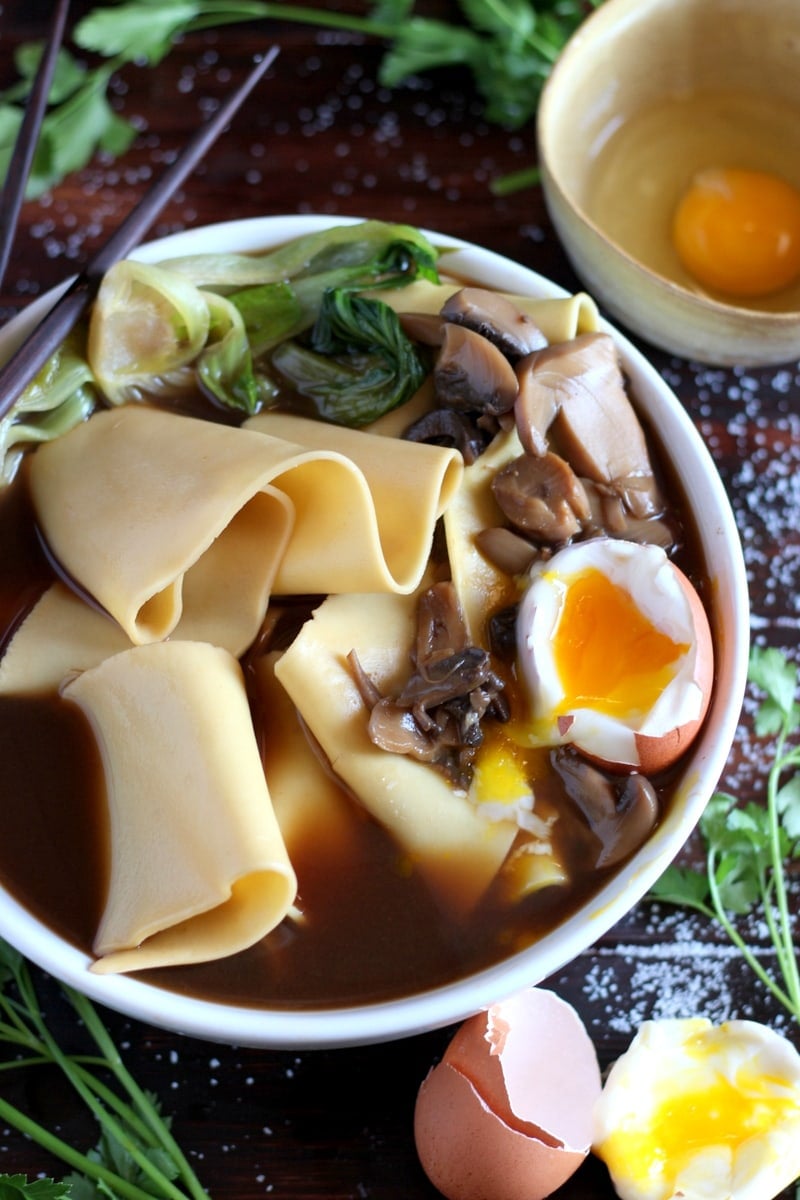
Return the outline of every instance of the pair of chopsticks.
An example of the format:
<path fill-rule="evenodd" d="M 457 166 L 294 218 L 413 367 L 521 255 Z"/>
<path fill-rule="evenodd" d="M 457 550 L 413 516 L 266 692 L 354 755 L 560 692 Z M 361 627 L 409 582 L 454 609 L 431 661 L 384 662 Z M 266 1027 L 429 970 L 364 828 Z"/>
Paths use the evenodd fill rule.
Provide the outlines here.
<path fill-rule="evenodd" d="M 7 414 L 21 393 L 60 345 L 89 306 L 106 271 L 117 261 L 123 258 L 140 242 L 160 211 L 203 157 L 277 56 L 278 48 L 272 47 L 256 63 L 248 76 L 209 119 L 198 129 L 173 163 L 155 183 L 80 273 L 67 287 L 50 311 L 0 370 L 0 420 Z M 58 0 L 51 27 L 47 48 L 41 59 L 27 109 L 14 150 L 0 207 L 0 239 L 0 280 L 5 269 L 25 190 L 58 52 L 63 36 L 69 0 Z"/>

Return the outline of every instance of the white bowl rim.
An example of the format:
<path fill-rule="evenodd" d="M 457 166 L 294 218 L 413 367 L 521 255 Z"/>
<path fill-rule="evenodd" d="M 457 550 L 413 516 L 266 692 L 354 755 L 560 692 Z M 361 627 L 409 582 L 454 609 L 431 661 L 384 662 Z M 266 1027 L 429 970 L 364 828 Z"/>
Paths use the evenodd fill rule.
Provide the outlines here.
<path fill-rule="evenodd" d="M 705 530 L 707 555 L 716 545 L 729 561 L 723 601 L 731 611 L 730 650 L 725 660 L 728 677 L 718 679 L 710 716 L 699 747 L 685 769 L 686 789 L 646 847 L 584 907 L 531 947 L 493 966 L 451 984 L 398 999 L 334 1009 L 267 1009 L 196 999 L 123 975 L 100 975 L 89 972 L 90 957 L 58 937 L 0 886 L 0 935 L 33 962 L 58 979 L 109 1008 L 156 1027 L 218 1043 L 276 1049 L 336 1048 L 382 1042 L 419 1034 L 454 1023 L 523 988 L 537 984 L 576 958 L 631 909 L 679 852 L 722 774 L 734 738 L 746 684 L 749 606 L 745 567 L 733 513 L 711 455 L 682 405 L 647 359 L 610 323 L 601 326 L 613 334 L 635 391 L 657 396 L 662 436 L 675 433 L 685 443 L 678 474 L 684 471 L 688 456 L 702 479 L 705 510 L 715 512 L 712 526 Z M 365 220 L 361 217 L 310 214 L 242 219 L 191 229 L 142 245 L 131 257 L 151 262 L 192 253 L 258 250 L 313 231 Z M 444 253 L 440 264 L 474 280 L 539 297 L 567 297 L 567 291 L 535 272 L 496 253 L 451 236 L 422 229 Z M 68 282 L 42 296 L 0 330 L 0 359 L 8 355 L 53 303 Z"/>

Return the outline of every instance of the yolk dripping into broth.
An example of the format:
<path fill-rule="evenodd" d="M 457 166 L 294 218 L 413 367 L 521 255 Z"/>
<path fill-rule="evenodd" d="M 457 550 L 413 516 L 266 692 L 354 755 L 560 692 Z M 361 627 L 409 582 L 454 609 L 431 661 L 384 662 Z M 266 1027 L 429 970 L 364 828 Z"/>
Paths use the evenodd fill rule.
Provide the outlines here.
<path fill-rule="evenodd" d="M 673 242 L 683 266 L 702 285 L 732 297 L 758 297 L 777 291 L 793 282 L 800 274 L 800 192 L 779 177 L 765 172 L 728 168 L 713 168 L 698 173 L 677 207 L 673 223 Z"/>
<path fill-rule="evenodd" d="M 553 641 L 553 655 L 564 693 L 563 711 L 578 707 L 588 707 L 600 712 L 624 717 L 646 712 L 651 708 L 674 675 L 675 664 L 689 647 L 676 642 L 655 627 L 641 611 L 629 593 L 596 568 L 591 568 L 568 580 L 560 617 Z"/>

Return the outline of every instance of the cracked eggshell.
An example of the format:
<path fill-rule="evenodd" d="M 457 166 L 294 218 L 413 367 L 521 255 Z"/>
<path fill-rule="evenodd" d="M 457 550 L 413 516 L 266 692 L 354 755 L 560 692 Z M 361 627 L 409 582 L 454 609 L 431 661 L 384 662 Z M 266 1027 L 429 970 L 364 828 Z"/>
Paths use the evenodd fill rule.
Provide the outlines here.
<path fill-rule="evenodd" d="M 415 1108 L 414 1131 L 418 1155 L 429 1180 L 450 1200 L 542 1200 L 563 1184 L 586 1159 L 592 1140 L 592 1109 L 601 1091 L 601 1076 L 594 1047 L 576 1011 L 551 991 L 532 987 L 467 1020 L 457 1031 L 439 1064 L 434 1066 L 420 1087 Z"/>

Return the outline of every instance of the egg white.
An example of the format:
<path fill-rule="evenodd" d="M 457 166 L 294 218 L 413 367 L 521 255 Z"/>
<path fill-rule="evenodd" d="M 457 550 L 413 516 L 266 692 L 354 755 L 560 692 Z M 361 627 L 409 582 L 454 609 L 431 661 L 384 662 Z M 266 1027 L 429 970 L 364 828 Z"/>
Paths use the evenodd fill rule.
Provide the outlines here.
<path fill-rule="evenodd" d="M 758 1022 L 734 1020 L 715 1026 L 705 1017 L 644 1022 L 626 1053 L 612 1066 L 593 1114 L 593 1150 L 607 1164 L 621 1200 L 669 1200 L 677 1196 L 715 1200 L 770 1200 L 800 1175 L 800 1056 L 788 1040 Z M 721 1080 L 739 1093 L 743 1112 L 751 1101 L 775 1105 L 774 1116 L 766 1127 L 739 1136 L 736 1129 L 719 1130 L 718 1141 L 689 1147 L 689 1137 L 696 1128 L 695 1104 L 708 1092 L 708 1107 Z M 678 1141 L 685 1130 L 687 1143 L 685 1153 L 666 1153 L 658 1138 L 658 1112 L 667 1104 Z"/>
<path fill-rule="evenodd" d="M 517 621 L 517 645 L 519 668 L 530 699 L 533 737 L 549 744 L 572 744 L 592 756 L 615 764 L 639 766 L 636 734 L 657 738 L 698 719 L 707 700 L 698 679 L 698 642 L 690 603 L 679 574 L 661 547 L 607 538 L 599 538 L 563 547 L 547 561 L 534 563 L 520 606 Z M 590 569 L 596 569 L 629 594 L 641 613 L 653 626 L 675 642 L 689 646 L 676 663 L 673 676 L 649 710 L 614 716 L 581 706 L 564 713 L 565 690 L 558 672 L 551 644 L 560 621 L 570 581 Z"/>

